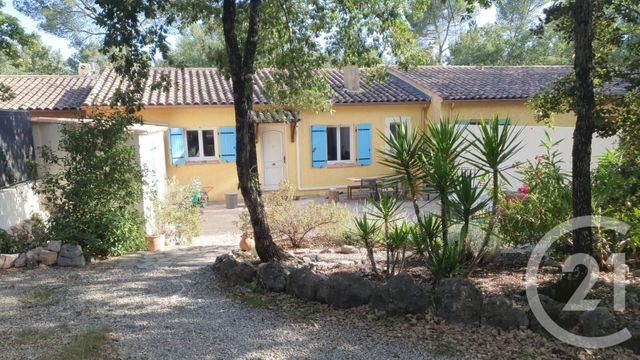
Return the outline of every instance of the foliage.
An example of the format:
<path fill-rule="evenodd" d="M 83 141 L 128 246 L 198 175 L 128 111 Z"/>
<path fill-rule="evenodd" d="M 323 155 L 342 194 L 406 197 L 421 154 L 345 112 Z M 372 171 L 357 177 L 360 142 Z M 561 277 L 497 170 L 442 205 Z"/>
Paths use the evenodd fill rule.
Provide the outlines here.
<path fill-rule="evenodd" d="M 496 22 L 482 26 L 473 25 L 464 33 L 459 36 L 457 40 L 451 47 L 450 53 L 451 63 L 458 65 L 487 65 L 570 64 L 572 59 L 572 47 L 554 27 L 545 28 L 544 31 L 535 28 L 538 21 L 538 11 L 549 1 L 545 0 L 506 0 L 495 2 L 496 12 Z"/>
<path fill-rule="evenodd" d="M 407 14 L 407 20 L 411 28 L 412 32 L 416 33 L 421 45 L 427 49 L 432 55 L 432 62 L 436 64 L 442 64 L 449 49 L 449 44 L 457 37 L 464 27 L 474 16 L 476 12 L 469 12 L 468 5 L 465 1 L 459 0 L 445 0 L 443 1 L 431 1 L 425 9 L 414 6 L 409 6 L 409 10 Z"/>
<path fill-rule="evenodd" d="M 213 29 L 208 29 L 206 25 L 198 23 L 194 23 L 181 31 L 174 49 L 168 54 L 167 59 L 160 64 L 163 65 L 169 65 L 174 64 L 178 66 L 193 67 L 207 67 L 214 66 L 222 62 L 220 58 L 224 53 L 224 45 L 223 40 Z"/>
<path fill-rule="evenodd" d="M 400 273 L 403 270 L 407 246 L 409 245 L 409 229 L 407 223 L 404 220 L 401 224 L 395 223 L 388 235 L 384 237 L 384 245 L 390 257 L 387 263 L 387 268 L 386 273 L 392 277 L 396 272 L 396 268 L 399 268 Z"/>
<path fill-rule="evenodd" d="M 62 55 L 59 51 L 55 51 L 43 44 L 39 36 L 33 34 L 31 42 L 17 49 L 19 55 L 18 58 L 13 59 L 5 54 L 0 54 L 0 73 L 9 75 L 36 74 L 70 74 L 71 71 L 63 59 Z"/>
<path fill-rule="evenodd" d="M 51 213 L 50 222 L 51 236 L 66 243 L 78 243 L 89 256 L 105 257 L 143 249 L 145 245 L 142 226 L 143 221 L 137 207 L 142 198 L 142 171 L 136 162 L 135 151 L 129 142 L 131 137 L 129 127 L 138 122 L 140 118 L 117 111 L 108 114 L 94 113 L 91 120 L 81 120 L 76 124 L 69 124 L 62 128 L 62 135 L 57 151 L 48 147 L 41 148 L 42 158 L 45 165 L 43 178 L 36 185 L 36 190 L 44 200 Z M 60 169 L 56 172 L 50 172 L 49 168 Z"/>
<path fill-rule="evenodd" d="M 561 162 L 557 148 L 560 141 L 553 142 L 548 134 L 545 140 L 541 141 L 541 146 L 545 151 L 545 155 L 537 156 L 533 161 L 529 160 L 526 164 L 519 164 L 519 171 L 523 184 L 515 196 L 500 198 L 498 216 L 499 229 L 503 241 L 512 245 L 532 244 L 538 242 L 545 234 L 559 223 L 571 218 L 572 211 L 571 202 L 571 190 L 568 175 L 561 168 Z"/>
<path fill-rule="evenodd" d="M 381 157 L 380 163 L 390 169 L 394 175 L 389 179 L 401 182 L 406 185 L 409 190 L 415 213 L 419 216 L 418 196 L 420 191 L 421 179 L 424 175 L 419 159 L 423 149 L 423 138 L 415 131 L 409 132 L 407 128 L 406 124 L 402 123 L 398 128 L 397 135 L 387 136 L 382 133 L 378 133 L 385 143 L 385 149 L 377 149 Z"/>
<path fill-rule="evenodd" d="M 165 193 L 163 198 L 155 197 L 153 201 L 154 205 L 155 219 L 155 234 L 164 233 L 174 240 L 178 244 L 190 244 L 193 238 L 200 235 L 200 210 L 193 205 L 193 195 L 201 189 L 199 179 L 194 179 L 189 185 L 180 185 L 175 177 L 168 180 Z"/>
<path fill-rule="evenodd" d="M 33 214 L 30 218 L 23 221 L 19 224 L 10 227 L 8 231 L 0 229 L 0 253 L 21 253 L 46 244 L 49 239 L 47 225 L 40 214 Z"/>
<path fill-rule="evenodd" d="M 387 193 L 382 193 L 378 201 L 373 200 L 369 202 L 372 206 L 372 208 L 369 214 L 373 218 L 381 222 L 383 232 L 382 233 L 386 251 L 387 267 L 384 272 L 388 275 L 393 273 L 390 267 L 394 258 L 394 246 L 393 241 L 390 237 L 390 229 L 400 218 L 402 207 L 402 203 L 399 198 Z"/>
<path fill-rule="evenodd" d="M 296 191 L 293 185 L 285 181 L 278 189 L 265 195 L 264 199 L 267 218 L 275 237 L 286 239 L 293 248 L 303 247 L 311 237 L 328 241 L 333 241 L 343 234 L 345 219 L 349 218 L 347 209 L 333 202 L 323 203 L 313 201 L 301 207 L 294 202 L 296 198 Z M 244 212 L 239 215 L 239 221 L 235 223 L 244 234 L 250 233 L 252 229 L 248 213 Z"/>
<path fill-rule="evenodd" d="M 426 254 L 426 265 L 436 279 L 451 277 L 463 274 L 462 270 L 465 248 L 465 237 L 461 236 L 444 242 L 441 236 L 442 232 L 442 221 L 433 214 L 429 214 L 421 216 L 410 232 L 411 242 L 420 249 Z"/>
<path fill-rule="evenodd" d="M 379 234 L 382 226 L 376 221 L 370 221 L 366 213 L 358 217 L 358 216 L 354 218 L 354 223 L 356 230 L 358 239 L 365 248 L 368 256 L 371 267 L 373 273 L 378 274 L 378 272 L 374 255 L 374 249 L 378 240 Z"/>

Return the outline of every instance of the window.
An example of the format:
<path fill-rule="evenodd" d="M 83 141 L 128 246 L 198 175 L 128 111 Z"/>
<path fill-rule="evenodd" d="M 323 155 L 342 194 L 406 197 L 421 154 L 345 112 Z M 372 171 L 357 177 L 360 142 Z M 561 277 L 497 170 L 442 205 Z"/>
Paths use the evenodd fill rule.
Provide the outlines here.
<path fill-rule="evenodd" d="M 189 129 L 185 131 L 187 150 L 187 159 L 191 161 L 200 161 L 217 159 L 216 139 L 216 133 L 215 129 Z"/>
<path fill-rule="evenodd" d="M 386 118 L 385 123 L 386 127 L 385 132 L 387 137 L 396 136 L 401 125 L 404 124 L 406 127 L 406 129 L 409 133 L 411 130 L 411 124 L 410 117 L 404 116 L 399 117 L 394 117 Z"/>
<path fill-rule="evenodd" d="M 330 162 L 338 162 L 351 161 L 351 128 L 348 126 L 327 126 L 327 160 Z"/>

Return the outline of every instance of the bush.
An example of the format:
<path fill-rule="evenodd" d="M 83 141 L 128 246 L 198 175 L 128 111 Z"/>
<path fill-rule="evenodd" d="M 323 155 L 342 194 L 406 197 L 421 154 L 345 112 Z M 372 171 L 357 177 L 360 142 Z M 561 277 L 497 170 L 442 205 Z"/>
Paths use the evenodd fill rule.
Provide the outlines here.
<path fill-rule="evenodd" d="M 0 229 L 0 253 L 21 253 L 46 244 L 49 239 L 47 225 L 40 214 L 33 214 L 30 219 L 26 219 L 19 224 L 11 227 L 8 232 L 4 230 Z"/>
<path fill-rule="evenodd" d="M 267 194 L 263 197 L 269 225 L 275 238 L 286 239 L 292 247 L 297 248 L 302 247 L 307 240 L 312 237 L 326 241 L 333 241 L 343 234 L 344 224 L 350 217 L 348 211 L 338 204 L 330 203 L 311 202 L 301 209 L 294 204 L 295 194 L 295 187 L 284 181 L 277 190 Z M 252 229 L 248 212 L 242 212 L 236 225 L 245 234 L 250 234 Z"/>
<path fill-rule="evenodd" d="M 36 185 L 36 190 L 43 199 L 51 214 L 50 221 L 51 237 L 66 243 L 76 243 L 82 246 L 87 256 L 106 257 L 144 249 L 145 245 L 143 227 L 143 219 L 137 208 L 142 200 L 143 192 L 142 169 L 137 165 L 135 150 L 130 144 L 131 136 L 128 129 L 141 120 L 137 117 L 117 111 L 109 114 L 95 113 L 90 120 L 81 120 L 76 124 L 64 125 L 57 152 L 48 147 L 40 149 L 45 167 L 45 174 Z M 60 169 L 56 172 L 51 172 L 47 169 Z"/>
<path fill-rule="evenodd" d="M 155 221 L 155 227 L 156 233 L 163 233 L 178 244 L 189 244 L 193 238 L 200 235 L 200 210 L 194 206 L 193 198 L 195 194 L 200 192 L 201 188 L 199 180 L 195 178 L 189 185 L 179 185 L 175 177 L 173 177 L 167 183 L 166 192 L 163 199 L 157 198 L 154 199 Z"/>
<path fill-rule="evenodd" d="M 547 139 L 540 143 L 546 153 L 518 166 L 522 178 L 523 184 L 515 195 L 509 196 L 502 196 L 499 202 L 498 216 L 499 228 L 503 241 L 512 245 L 534 244 L 538 242 L 547 232 L 560 223 L 572 218 L 571 189 L 569 175 L 564 172 L 560 166 L 559 154 L 556 148 L 559 142 L 552 142 L 547 134 Z"/>

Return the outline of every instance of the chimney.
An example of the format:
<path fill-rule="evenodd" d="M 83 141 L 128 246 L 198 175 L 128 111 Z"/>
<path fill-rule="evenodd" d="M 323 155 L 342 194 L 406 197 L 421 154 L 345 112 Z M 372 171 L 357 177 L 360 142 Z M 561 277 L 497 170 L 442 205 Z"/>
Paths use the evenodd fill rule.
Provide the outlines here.
<path fill-rule="evenodd" d="M 353 65 L 349 65 L 344 67 L 343 68 L 344 85 L 347 90 L 355 92 L 360 91 L 360 72 L 359 67 Z"/>
<path fill-rule="evenodd" d="M 99 73 L 99 67 L 97 63 L 80 63 L 78 66 L 78 75 L 82 76 L 86 76 L 95 75 Z"/>

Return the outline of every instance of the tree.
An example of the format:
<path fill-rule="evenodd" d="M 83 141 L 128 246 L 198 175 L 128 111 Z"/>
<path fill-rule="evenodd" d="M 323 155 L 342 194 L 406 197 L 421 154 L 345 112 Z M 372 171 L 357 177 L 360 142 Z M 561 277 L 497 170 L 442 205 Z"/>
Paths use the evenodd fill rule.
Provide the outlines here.
<path fill-rule="evenodd" d="M 466 32 L 461 35 L 458 40 L 451 48 L 451 62 L 457 65 L 515 65 L 538 64 L 567 64 L 571 63 L 572 49 L 569 43 L 565 42 L 560 33 L 552 26 L 543 29 L 536 27 L 537 19 L 537 14 L 547 2 L 546 0 L 507 0 L 496 3 L 496 23 L 479 27 L 474 25 Z"/>
<path fill-rule="evenodd" d="M 174 65 L 189 67 L 210 67 L 220 63 L 222 61 L 215 59 L 224 54 L 224 42 L 221 36 L 212 29 L 208 29 L 205 24 L 195 23 L 186 28 L 181 31 L 174 49 L 169 53 L 166 60 L 160 62 L 160 65 Z"/>
<path fill-rule="evenodd" d="M 0 73 L 5 74 L 70 74 L 71 71 L 63 59 L 62 54 L 58 51 L 54 51 L 42 44 L 41 38 L 33 33 L 31 42 L 17 49 L 19 56 L 13 59 L 5 54 L 0 54 Z"/>
<path fill-rule="evenodd" d="M 40 29 L 47 32 L 62 38 L 70 40 L 72 46 L 79 49 L 88 42 L 94 42 L 98 41 L 105 35 L 104 31 L 97 22 L 99 8 L 94 0 L 20 0 L 13 3 L 17 10 L 33 19 L 37 22 Z"/>
<path fill-rule="evenodd" d="M 468 5 L 465 1 L 459 0 L 436 0 L 429 3 L 425 10 L 419 6 L 409 6 L 410 10 L 407 15 L 407 20 L 423 46 L 430 50 L 433 55 L 433 62 L 441 65 L 444 61 L 444 57 L 448 50 L 451 42 L 458 34 L 464 25 L 468 23 L 474 15 L 468 11 Z"/>
<path fill-rule="evenodd" d="M 629 121 L 637 122 L 638 91 L 640 87 L 637 75 L 640 69 L 637 55 L 640 30 L 640 4 L 632 0 L 619 0 L 615 1 L 595 0 L 589 1 L 581 0 L 576 2 L 560 1 L 546 10 L 545 26 L 556 26 L 566 41 L 574 41 L 575 51 L 574 72 L 535 96 L 530 102 L 542 120 L 553 122 L 553 114 L 573 111 L 577 115 L 572 162 L 573 177 L 572 186 L 574 216 L 591 215 L 592 207 L 590 180 L 591 141 L 594 131 L 604 136 L 620 131 L 623 143 L 633 131 L 633 127 L 628 127 Z M 593 254 L 593 240 L 591 228 L 574 233 L 574 251 Z M 593 49 L 599 49 L 594 54 Z"/>
<path fill-rule="evenodd" d="M 101 51 L 101 45 L 95 42 L 87 42 L 77 49 L 77 52 L 75 53 L 67 59 L 67 65 L 72 71 L 76 72 L 80 63 L 93 63 L 97 64 L 100 69 L 105 69 L 108 65 L 108 59 Z"/>

